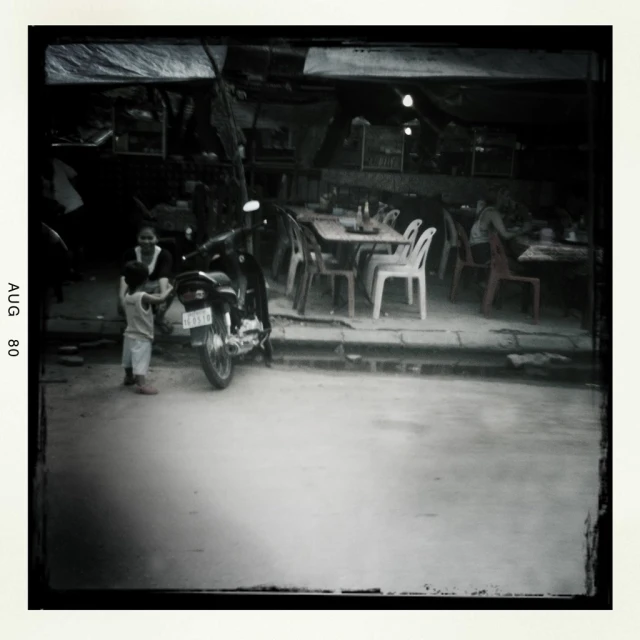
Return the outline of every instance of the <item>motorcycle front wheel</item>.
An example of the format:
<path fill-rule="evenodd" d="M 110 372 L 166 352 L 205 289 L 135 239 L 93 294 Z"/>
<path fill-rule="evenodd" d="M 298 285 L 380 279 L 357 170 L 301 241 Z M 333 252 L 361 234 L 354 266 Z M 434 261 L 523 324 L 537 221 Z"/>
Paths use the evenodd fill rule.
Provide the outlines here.
<path fill-rule="evenodd" d="M 232 356 L 228 354 L 225 348 L 225 343 L 227 332 L 226 327 L 221 312 L 213 309 L 213 324 L 208 328 L 206 340 L 199 350 L 200 362 L 207 378 L 214 388 L 221 389 L 226 388 L 232 380 L 234 367 Z"/>

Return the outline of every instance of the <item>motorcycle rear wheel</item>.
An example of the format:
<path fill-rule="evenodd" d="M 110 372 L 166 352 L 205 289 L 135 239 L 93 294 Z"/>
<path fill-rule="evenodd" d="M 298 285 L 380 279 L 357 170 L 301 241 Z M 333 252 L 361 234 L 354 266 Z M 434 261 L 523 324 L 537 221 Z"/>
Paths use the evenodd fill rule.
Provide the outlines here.
<path fill-rule="evenodd" d="M 208 328 L 207 337 L 204 344 L 199 349 L 199 353 L 201 365 L 207 378 L 214 388 L 221 389 L 226 388 L 230 383 L 233 377 L 234 367 L 232 356 L 227 353 L 224 346 L 227 332 L 225 324 L 221 313 L 214 309 L 213 314 L 213 324 Z"/>

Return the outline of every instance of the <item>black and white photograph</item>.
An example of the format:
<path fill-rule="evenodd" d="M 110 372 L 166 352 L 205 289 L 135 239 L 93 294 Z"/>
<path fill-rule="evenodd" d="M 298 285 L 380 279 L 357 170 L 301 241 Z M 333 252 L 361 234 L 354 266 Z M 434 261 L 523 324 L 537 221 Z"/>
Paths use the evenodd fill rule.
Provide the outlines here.
<path fill-rule="evenodd" d="M 206 598 L 232 608 L 459 608 L 611 608 L 611 420 L 612 26 L 342 27 L 29 27 L 28 175 L 30 378 L 29 403 L 29 608 L 170 608 Z"/>

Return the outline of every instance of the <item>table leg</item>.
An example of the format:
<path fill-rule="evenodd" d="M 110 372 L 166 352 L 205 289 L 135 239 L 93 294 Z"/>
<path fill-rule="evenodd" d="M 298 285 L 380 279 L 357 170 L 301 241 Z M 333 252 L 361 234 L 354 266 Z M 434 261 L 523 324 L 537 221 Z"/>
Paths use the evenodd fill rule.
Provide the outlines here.
<path fill-rule="evenodd" d="M 373 307 L 373 302 L 371 299 L 361 276 L 361 270 L 357 268 L 356 259 L 361 244 L 356 244 L 352 245 L 340 244 L 338 251 L 338 262 L 341 267 L 346 270 L 355 270 L 356 276 L 356 282 L 359 283 L 362 290 L 364 292 L 366 301 Z M 341 289 L 344 278 L 336 278 L 336 295 L 335 300 L 339 302 L 341 310 L 349 302 L 343 298 Z M 368 258 L 363 266 L 365 270 L 372 254 L 368 254 Z"/>
<path fill-rule="evenodd" d="M 336 277 L 334 280 L 334 289 L 333 304 L 335 309 L 343 309 L 347 304 L 347 302 L 342 295 L 342 287 L 344 278 L 340 277 Z M 349 247 L 342 243 L 337 244 L 336 258 L 340 268 L 349 268 L 347 266 L 350 262 L 349 251 Z"/>
<path fill-rule="evenodd" d="M 371 251 L 366 253 L 365 258 L 363 262 L 363 266 L 362 270 L 358 269 L 356 272 L 356 278 L 360 285 L 365 295 L 365 298 L 371 307 L 374 304 L 371 298 L 367 289 L 366 284 L 362 279 L 362 273 L 366 273 L 369 264 L 375 252 L 375 249 L 378 243 L 374 243 Z"/>

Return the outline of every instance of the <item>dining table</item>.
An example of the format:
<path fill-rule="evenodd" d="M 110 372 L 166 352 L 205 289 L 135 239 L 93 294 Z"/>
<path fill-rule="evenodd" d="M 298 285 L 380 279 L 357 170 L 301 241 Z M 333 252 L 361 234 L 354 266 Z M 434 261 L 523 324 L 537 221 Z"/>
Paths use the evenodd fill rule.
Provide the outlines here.
<path fill-rule="evenodd" d="M 293 214 L 297 221 L 301 223 L 308 224 L 316 220 L 336 220 L 337 216 L 333 214 L 318 212 L 313 209 L 312 208 L 298 205 L 286 205 L 286 210 Z"/>
<path fill-rule="evenodd" d="M 404 236 L 391 227 L 373 218 L 370 219 L 367 225 L 367 231 L 361 233 L 355 232 L 356 212 L 346 211 L 341 215 L 318 212 L 303 206 L 287 206 L 286 208 L 292 213 L 298 222 L 311 225 L 323 241 L 358 247 L 364 243 L 382 244 L 395 246 L 411 243 Z"/>
<path fill-rule="evenodd" d="M 574 264 L 588 262 L 589 256 L 588 245 L 581 243 L 573 243 L 566 241 L 562 242 L 556 241 L 544 241 L 528 236 L 518 236 L 515 240 L 515 244 L 524 249 L 518 258 L 518 262 L 547 262 L 570 263 Z M 596 247 L 596 260 L 602 261 L 602 250 Z"/>
<path fill-rule="evenodd" d="M 395 247 L 410 244 L 409 240 L 393 228 L 373 218 L 366 225 L 367 232 L 358 233 L 355 228 L 356 222 L 356 213 L 341 209 L 342 215 L 317 212 L 310 208 L 297 205 L 291 205 L 286 207 L 295 217 L 297 221 L 311 226 L 322 241 L 336 245 L 338 263 L 344 268 L 355 271 L 357 280 L 361 286 L 369 303 L 373 304 L 356 264 L 358 249 L 364 244 L 372 244 L 371 252 L 367 252 L 363 266 L 365 270 L 368 260 L 378 245 Z"/>
<path fill-rule="evenodd" d="M 518 262 L 524 264 L 537 265 L 541 268 L 552 268 L 557 277 L 560 287 L 565 315 L 569 315 L 571 292 L 574 287 L 574 279 L 577 274 L 584 277 L 588 274 L 589 250 L 588 243 L 552 240 L 544 241 L 534 234 L 522 234 L 513 239 L 512 246 L 518 254 Z M 603 263 L 603 252 L 601 248 L 595 248 L 595 259 L 597 266 Z M 587 305 L 583 303 L 582 314 L 582 328 L 587 327 Z"/>

